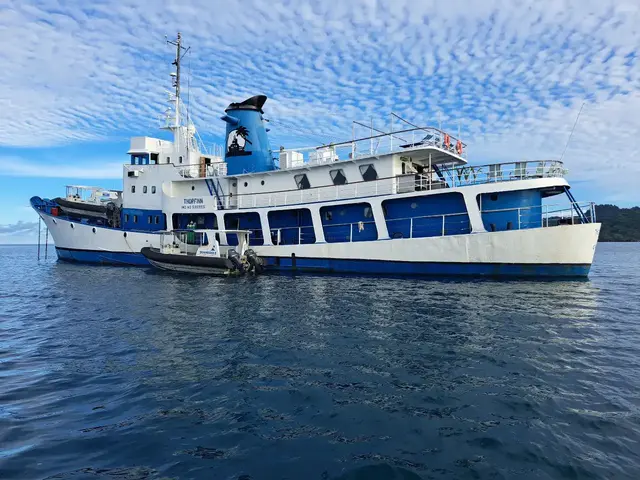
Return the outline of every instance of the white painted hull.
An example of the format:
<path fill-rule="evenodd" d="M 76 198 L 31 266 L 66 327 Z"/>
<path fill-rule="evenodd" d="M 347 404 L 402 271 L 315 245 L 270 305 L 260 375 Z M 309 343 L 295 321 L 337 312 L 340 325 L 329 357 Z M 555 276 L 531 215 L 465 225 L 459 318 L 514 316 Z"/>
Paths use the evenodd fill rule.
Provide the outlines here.
<path fill-rule="evenodd" d="M 256 253 L 263 258 L 284 260 L 283 265 L 291 266 L 291 258 L 295 257 L 295 266 L 320 264 L 314 260 L 329 260 L 333 266 L 337 262 L 384 262 L 390 264 L 441 264 L 486 266 L 485 272 L 498 271 L 489 267 L 494 265 L 543 266 L 585 266 L 587 274 L 593 259 L 601 224 L 593 224 L 567 225 L 543 228 L 420 238 L 384 240 L 367 242 L 319 243 L 306 245 L 254 246 Z M 129 254 L 141 257 L 140 264 L 147 263 L 140 253 L 141 248 L 149 246 L 158 247 L 159 234 L 126 231 L 126 237 L 123 231 L 79 224 L 60 219 L 42 214 L 43 218 L 52 236 L 59 255 L 61 250 Z M 328 266 L 319 269 L 338 271 L 342 268 Z M 384 271 L 393 272 L 392 266 Z M 267 263 L 273 268 L 274 261 Z M 112 263 L 106 261 L 97 263 Z"/>

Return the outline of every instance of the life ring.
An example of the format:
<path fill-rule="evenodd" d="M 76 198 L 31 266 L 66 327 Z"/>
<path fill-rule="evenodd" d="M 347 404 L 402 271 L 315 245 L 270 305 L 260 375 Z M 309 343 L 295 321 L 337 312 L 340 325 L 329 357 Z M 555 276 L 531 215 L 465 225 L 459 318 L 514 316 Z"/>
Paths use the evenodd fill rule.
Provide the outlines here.
<path fill-rule="evenodd" d="M 445 134 L 444 137 L 444 144 L 445 148 L 449 148 L 450 142 L 450 136 L 447 134 Z"/>
<path fill-rule="evenodd" d="M 462 154 L 463 150 L 462 142 L 459 140 L 458 139 L 456 146 L 456 152 L 460 155 Z"/>

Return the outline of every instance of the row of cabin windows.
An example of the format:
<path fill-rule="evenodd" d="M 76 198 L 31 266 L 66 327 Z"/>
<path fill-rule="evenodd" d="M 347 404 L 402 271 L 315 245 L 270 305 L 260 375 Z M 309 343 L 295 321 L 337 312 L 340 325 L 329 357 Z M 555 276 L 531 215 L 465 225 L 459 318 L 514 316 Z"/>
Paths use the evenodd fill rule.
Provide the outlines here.
<path fill-rule="evenodd" d="M 359 168 L 363 181 L 373 181 L 378 179 L 377 172 L 372 164 L 360 165 Z M 337 169 L 329 171 L 333 184 L 337 186 L 344 185 L 348 183 L 347 179 L 342 169 Z M 306 173 L 293 176 L 298 189 L 307 189 L 312 188 Z"/>
<path fill-rule="evenodd" d="M 150 159 L 145 155 L 131 155 L 131 164 L 137 164 L 141 165 L 145 164 L 158 164 L 158 154 L 151 154 Z M 183 156 L 179 156 L 178 160 L 180 165 L 183 163 Z M 171 162 L 171 157 L 167 156 L 166 161 L 167 164 Z"/>
<path fill-rule="evenodd" d="M 155 194 L 156 192 L 156 186 L 151 186 L 151 194 Z M 145 186 L 143 186 L 143 192 L 144 194 L 148 193 L 148 188 L 145 184 Z M 136 187 L 137 186 L 133 185 L 131 187 L 131 193 L 135 193 L 136 189 Z"/>
<path fill-rule="evenodd" d="M 160 224 L 160 216 L 158 215 L 153 216 L 149 215 L 148 217 L 147 215 L 147 223 L 151 225 L 152 224 L 156 224 L 156 225 Z M 132 215 L 132 219 L 133 223 L 138 223 L 138 215 L 133 214 L 135 215 Z M 129 214 L 125 214 L 124 217 L 124 222 L 128 224 L 130 218 Z"/>

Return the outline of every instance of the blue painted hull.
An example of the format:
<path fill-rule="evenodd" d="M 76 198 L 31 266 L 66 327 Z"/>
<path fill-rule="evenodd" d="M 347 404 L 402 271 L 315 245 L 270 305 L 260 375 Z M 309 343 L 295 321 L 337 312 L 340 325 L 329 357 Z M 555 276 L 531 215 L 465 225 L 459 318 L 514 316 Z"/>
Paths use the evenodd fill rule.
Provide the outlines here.
<path fill-rule="evenodd" d="M 343 273 L 375 275 L 446 276 L 498 277 L 587 277 L 591 265 L 555 264 L 496 264 L 474 263 L 408 262 L 394 262 L 373 260 L 296 258 L 294 267 L 291 257 L 280 258 L 268 257 L 265 260 L 268 271 L 332 273 Z M 60 260 L 81 263 L 110 265 L 151 266 L 143 255 L 123 252 L 104 252 L 85 250 L 73 250 L 56 248 Z"/>
<path fill-rule="evenodd" d="M 510 277 L 587 277 L 590 269 L 590 265 L 560 264 L 505 264 L 471 263 L 419 262 L 403 262 L 372 260 L 296 258 L 294 267 L 291 257 L 279 258 L 265 258 L 267 270 L 289 271 L 364 274 L 387 275 L 434 276 Z"/>
<path fill-rule="evenodd" d="M 136 266 L 150 266 L 148 260 L 140 253 L 114 252 L 106 252 L 91 250 L 83 250 L 56 248 L 57 255 L 60 260 L 71 262 L 80 263 L 111 265 Z"/>

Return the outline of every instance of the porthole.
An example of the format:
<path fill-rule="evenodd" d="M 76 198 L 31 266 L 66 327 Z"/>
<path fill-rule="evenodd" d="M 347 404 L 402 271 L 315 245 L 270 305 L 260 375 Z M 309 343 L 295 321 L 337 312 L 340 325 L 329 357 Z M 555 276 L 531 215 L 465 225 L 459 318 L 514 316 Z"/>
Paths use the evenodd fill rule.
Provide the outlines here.
<path fill-rule="evenodd" d="M 416 202 L 412 202 L 414 203 L 410 203 L 412 204 L 410 205 L 412 209 L 416 209 L 417 208 L 417 204 Z"/>
<path fill-rule="evenodd" d="M 265 183 L 265 182 L 263 179 L 261 182 L 261 185 L 264 185 Z"/>
<path fill-rule="evenodd" d="M 96 229 L 97 228 L 93 227 L 92 230 L 92 231 L 95 235 L 96 232 Z"/>
<path fill-rule="evenodd" d="M 123 235 L 125 239 L 127 236 L 127 232 L 123 232 L 125 233 Z"/>
<path fill-rule="evenodd" d="M 193 184 L 191 187 L 192 192 L 193 191 L 195 190 L 195 186 Z"/>
<path fill-rule="evenodd" d="M 244 187 L 248 187 L 248 182 L 244 182 Z"/>
<path fill-rule="evenodd" d="M 237 182 L 233 182 L 232 186 L 235 187 L 237 186 Z"/>
<path fill-rule="evenodd" d="M 72 223 L 71 222 L 70 226 L 73 230 L 74 227 L 74 224 Z"/>

